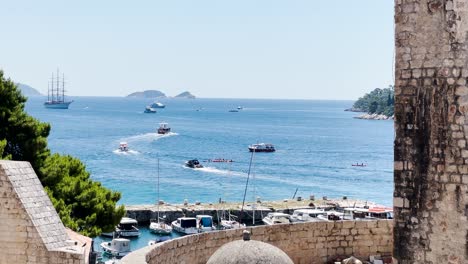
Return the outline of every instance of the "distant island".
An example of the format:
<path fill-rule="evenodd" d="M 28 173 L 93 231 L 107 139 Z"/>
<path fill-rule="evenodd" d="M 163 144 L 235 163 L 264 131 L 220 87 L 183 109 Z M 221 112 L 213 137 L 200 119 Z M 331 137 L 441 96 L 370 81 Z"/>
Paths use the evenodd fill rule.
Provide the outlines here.
<path fill-rule="evenodd" d="M 387 88 L 377 88 L 360 98 L 353 104 L 352 108 L 347 109 L 344 111 L 361 112 L 365 112 L 366 114 L 361 115 L 355 118 L 364 119 L 385 120 L 389 119 L 393 119 L 394 111 L 394 89 L 392 85 Z"/>
<path fill-rule="evenodd" d="M 165 94 L 159 91 L 155 90 L 146 90 L 142 92 L 135 92 L 128 95 L 127 96 L 127 97 L 131 97 L 148 98 L 165 98 L 166 96 Z"/>
<path fill-rule="evenodd" d="M 21 91 L 22 94 L 26 96 L 43 96 L 38 90 L 28 85 L 20 83 L 16 83 L 16 84 Z"/>
<path fill-rule="evenodd" d="M 197 98 L 194 95 L 187 91 L 186 91 L 174 97 L 177 98 L 187 98 L 192 99 Z"/>

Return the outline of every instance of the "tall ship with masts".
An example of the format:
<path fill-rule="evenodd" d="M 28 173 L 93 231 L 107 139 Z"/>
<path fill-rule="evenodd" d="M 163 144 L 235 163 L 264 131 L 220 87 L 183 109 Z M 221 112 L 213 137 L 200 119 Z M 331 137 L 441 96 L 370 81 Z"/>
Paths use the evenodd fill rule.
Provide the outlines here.
<path fill-rule="evenodd" d="M 44 106 L 47 108 L 60 109 L 68 109 L 70 104 L 74 101 L 73 100 L 69 101 L 66 101 L 65 96 L 65 79 L 64 75 L 62 75 L 62 79 L 60 80 L 59 70 L 57 70 L 57 74 L 55 78 L 53 72 L 51 80 L 48 85 L 48 97 L 46 102 L 44 102 Z"/>

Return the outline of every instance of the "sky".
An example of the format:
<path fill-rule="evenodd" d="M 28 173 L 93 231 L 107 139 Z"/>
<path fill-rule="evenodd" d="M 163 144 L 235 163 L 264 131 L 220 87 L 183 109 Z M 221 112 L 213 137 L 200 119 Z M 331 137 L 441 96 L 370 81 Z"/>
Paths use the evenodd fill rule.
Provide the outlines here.
<path fill-rule="evenodd" d="M 58 68 L 65 74 L 67 94 L 78 96 L 124 96 L 136 91 L 155 89 L 172 96 L 188 90 L 198 97 L 211 98 L 329 99 L 354 100 L 377 87 L 386 87 L 393 83 L 394 30 L 393 21 L 393 0 L 287 0 L 247 0 L 225 1 L 218 0 L 128 1 L 92 1 L 88 0 L 74 1 L 12 1 L 0 0 L 0 24 L 2 28 L 0 43 L 0 68 L 13 81 L 28 84 L 46 95 L 48 82 L 53 72 Z"/>

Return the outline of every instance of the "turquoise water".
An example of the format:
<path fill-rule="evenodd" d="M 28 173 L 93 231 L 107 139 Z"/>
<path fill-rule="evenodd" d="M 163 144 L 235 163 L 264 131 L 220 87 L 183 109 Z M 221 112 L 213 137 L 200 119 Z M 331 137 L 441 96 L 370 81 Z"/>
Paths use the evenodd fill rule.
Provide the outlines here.
<path fill-rule="evenodd" d="M 92 174 L 92 178 L 101 181 L 103 185 L 122 193 L 121 204 L 150 204 L 156 201 L 157 158 L 160 158 L 160 177 L 161 199 L 171 203 L 182 203 L 185 198 L 190 201 L 215 202 L 222 196 L 230 200 L 242 200 L 250 156 L 247 145 L 259 142 L 273 143 L 278 150 L 274 153 L 255 153 L 253 167 L 254 185 L 249 186 L 247 200 L 253 200 L 254 195 L 266 200 L 291 198 L 298 187 L 297 196 L 307 197 L 311 194 L 332 197 L 345 196 L 373 201 L 391 206 L 393 187 L 393 121 L 374 121 L 353 119 L 354 113 L 342 111 L 353 104 L 349 101 L 210 99 L 165 99 L 161 101 L 167 105 L 166 109 L 159 109 L 157 114 L 144 114 L 143 109 L 151 100 L 130 98 L 76 97 L 69 110 L 44 109 L 42 98 L 30 98 L 25 109 L 33 116 L 52 125 L 49 145 L 53 152 L 70 154 L 81 159 Z M 202 161 L 217 158 L 233 159 L 233 163 L 203 163 L 206 168 L 198 170 L 185 168 L 183 164 L 187 159 L 198 159 Z M 170 135 L 160 136 L 155 133 L 159 122 L 168 122 L 174 132 Z M 116 152 L 120 141 L 127 141 L 132 152 L 127 154 Z M 237 113 L 227 112 L 238 106 L 244 106 L 243 110 Z M 351 167 L 355 162 L 368 164 L 368 167 Z"/>

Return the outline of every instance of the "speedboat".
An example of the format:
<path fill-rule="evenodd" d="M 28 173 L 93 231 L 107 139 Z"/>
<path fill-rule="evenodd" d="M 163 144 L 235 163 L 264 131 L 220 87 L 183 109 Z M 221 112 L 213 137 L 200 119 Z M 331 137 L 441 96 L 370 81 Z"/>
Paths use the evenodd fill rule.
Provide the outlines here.
<path fill-rule="evenodd" d="M 120 142 L 119 147 L 119 151 L 123 152 L 127 152 L 129 150 L 128 145 L 128 143 L 126 142 Z"/>
<path fill-rule="evenodd" d="M 126 255 L 131 252 L 130 247 L 130 241 L 129 239 L 119 238 L 115 238 L 111 240 L 113 241 L 107 242 L 103 242 L 100 244 L 103 251 L 106 255 L 118 257 L 122 257 Z"/>
<path fill-rule="evenodd" d="M 203 168 L 203 167 L 198 160 L 194 159 L 192 160 L 190 160 L 186 161 L 185 166 L 191 168 Z"/>
<path fill-rule="evenodd" d="M 213 225 L 213 221 L 212 216 L 208 215 L 197 215 L 196 217 L 198 225 L 198 230 L 199 228 L 200 232 L 207 232 L 216 230 L 215 226 Z"/>
<path fill-rule="evenodd" d="M 153 102 L 155 103 L 151 104 L 151 107 L 154 108 L 165 108 L 165 105 L 159 102 Z"/>
<path fill-rule="evenodd" d="M 125 217 L 123 217 L 120 222 L 118 226 L 116 228 L 116 234 L 121 237 L 137 237 L 140 235 L 140 231 L 137 227 L 138 223 L 137 220 L 131 218 Z"/>
<path fill-rule="evenodd" d="M 181 217 L 171 223 L 172 228 L 176 231 L 183 234 L 194 234 L 198 233 L 197 223 L 197 219 L 192 217 Z"/>
<path fill-rule="evenodd" d="M 267 216 L 262 219 L 263 223 L 267 224 L 265 225 L 283 224 L 287 224 L 291 223 L 291 215 L 283 213 L 275 212 L 271 213 L 268 213 Z"/>
<path fill-rule="evenodd" d="M 244 108 L 242 106 L 238 106 L 237 109 L 238 110 L 242 110 Z"/>
<path fill-rule="evenodd" d="M 275 152 L 275 146 L 274 148 L 273 144 L 265 143 L 259 143 L 257 144 L 253 144 L 248 147 L 250 152 Z"/>
<path fill-rule="evenodd" d="M 160 123 L 160 125 L 157 131 L 158 134 L 165 134 L 169 133 L 171 129 L 168 125 L 168 123 Z"/>
<path fill-rule="evenodd" d="M 233 109 L 229 110 L 229 112 L 238 112 L 240 111 L 236 109 Z"/>
<path fill-rule="evenodd" d="M 163 222 L 158 221 L 156 222 L 151 222 L 149 228 L 151 232 L 156 234 L 163 235 L 167 235 L 171 234 L 172 230 L 172 227 L 169 225 Z"/>
<path fill-rule="evenodd" d="M 326 213 L 324 209 L 296 209 L 298 210 L 294 210 L 293 215 L 292 213 L 291 220 L 294 222 L 306 222 L 323 221 L 323 219 L 317 217 L 322 215 L 322 216 L 326 215 Z"/>
<path fill-rule="evenodd" d="M 149 106 L 146 106 L 145 111 L 144 109 L 144 113 L 156 113 L 157 112 L 156 109 L 153 108 Z"/>

